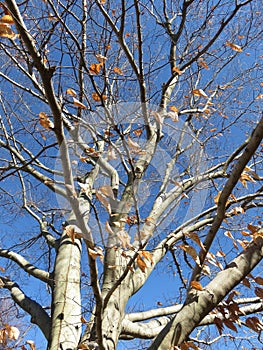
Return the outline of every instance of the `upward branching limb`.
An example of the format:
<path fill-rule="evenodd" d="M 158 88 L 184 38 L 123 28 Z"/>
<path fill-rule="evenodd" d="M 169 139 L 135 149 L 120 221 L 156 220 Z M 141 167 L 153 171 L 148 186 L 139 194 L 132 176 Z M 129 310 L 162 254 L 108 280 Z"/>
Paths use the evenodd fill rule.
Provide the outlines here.
<path fill-rule="evenodd" d="M 13 282 L 7 278 L 1 276 L 0 281 L 0 287 L 4 288 L 9 290 L 12 298 L 17 305 L 18 305 L 31 316 L 31 322 L 37 325 L 40 329 L 44 335 L 47 340 L 49 339 L 50 335 L 51 326 L 51 322 L 50 318 L 42 306 L 35 301 L 31 299 L 26 295 L 24 293 L 18 285 L 17 283 Z"/>

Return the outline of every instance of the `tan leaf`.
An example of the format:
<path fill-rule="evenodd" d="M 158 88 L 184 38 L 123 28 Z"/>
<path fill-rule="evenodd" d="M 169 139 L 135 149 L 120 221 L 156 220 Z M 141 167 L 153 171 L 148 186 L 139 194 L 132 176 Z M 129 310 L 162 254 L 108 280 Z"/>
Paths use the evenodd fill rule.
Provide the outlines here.
<path fill-rule="evenodd" d="M 145 273 L 145 272 L 147 268 L 147 266 L 145 262 L 140 256 L 139 254 L 136 261 L 137 263 L 137 264 L 141 271 Z"/>
<path fill-rule="evenodd" d="M 230 231 L 225 231 L 224 234 L 225 236 L 230 238 L 234 240 L 234 238 Z"/>
<path fill-rule="evenodd" d="M 121 75 L 123 75 L 123 71 L 119 68 L 118 67 L 114 67 L 113 70 L 116 74 Z"/>
<path fill-rule="evenodd" d="M 96 54 L 95 56 L 99 63 L 100 63 L 104 64 L 106 61 L 107 59 L 108 58 L 100 54 Z"/>
<path fill-rule="evenodd" d="M 203 289 L 202 285 L 198 282 L 197 281 L 193 281 L 190 283 L 192 288 L 197 290 L 202 291 Z"/>
<path fill-rule="evenodd" d="M 225 46 L 229 46 L 232 50 L 239 52 L 242 52 L 243 51 L 241 47 L 239 45 L 229 42 L 225 44 L 227 45 Z"/>
<path fill-rule="evenodd" d="M 204 98 L 208 98 L 207 94 L 201 89 L 195 89 L 192 91 L 195 96 L 204 97 Z"/>
<path fill-rule="evenodd" d="M 197 264 L 198 265 L 200 265 L 200 260 L 198 255 L 194 247 L 193 247 L 189 245 L 180 245 L 179 247 L 182 249 L 188 254 L 192 257 Z"/>
<path fill-rule="evenodd" d="M 0 270 L 1 272 L 5 272 L 5 268 L 4 268 L 0 266 Z"/>
<path fill-rule="evenodd" d="M 198 244 L 201 249 L 205 250 L 205 248 L 198 235 L 198 234 L 191 232 L 190 233 L 186 233 L 185 235 Z"/>
<path fill-rule="evenodd" d="M 87 109 L 87 107 L 80 101 L 74 97 L 73 98 L 73 104 L 78 107 L 83 109 Z"/>
<path fill-rule="evenodd" d="M 46 114 L 47 113 L 41 112 L 39 114 L 40 122 L 39 120 L 41 127 L 42 125 L 45 129 L 49 130 L 54 128 L 54 123 L 50 120 Z"/>
<path fill-rule="evenodd" d="M 26 343 L 27 344 L 29 345 L 31 350 L 36 350 L 36 347 L 34 341 L 30 340 L 27 340 Z"/>
<path fill-rule="evenodd" d="M 66 90 L 66 94 L 73 96 L 73 97 L 77 97 L 77 94 L 73 89 L 69 88 Z"/>
<path fill-rule="evenodd" d="M 198 61 L 198 65 L 206 69 L 209 69 L 209 67 L 207 63 L 203 60 L 200 59 L 200 61 Z"/>
<path fill-rule="evenodd" d="M 259 94 L 256 98 L 257 99 L 263 99 L 263 94 Z"/>
<path fill-rule="evenodd" d="M 91 64 L 89 68 L 89 72 L 90 74 L 95 75 L 99 74 L 101 69 L 103 65 L 102 63 L 97 64 L 95 63 L 93 64 Z"/>
<path fill-rule="evenodd" d="M 104 100 L 104 102 L 107 98 L 107 96 L 105 95 L 100 96 L 100 95 L 94 92 L 93 94 L 92 92 L 92 99 L 96 101 L 96 102 L 100 102 L 98 101 Z"/>

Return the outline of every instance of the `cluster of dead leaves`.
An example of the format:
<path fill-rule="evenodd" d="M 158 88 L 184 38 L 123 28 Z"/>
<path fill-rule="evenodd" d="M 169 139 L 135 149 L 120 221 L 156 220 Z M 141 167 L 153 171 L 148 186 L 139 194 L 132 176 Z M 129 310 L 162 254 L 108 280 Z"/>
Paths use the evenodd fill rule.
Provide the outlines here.
<path fill-rule="evenodd" d="M 1 19 L 0 17 L 0 37 L 3 37 L 11 39 L 15 39 L 17 36 L 17 34 L 12 30 L 11 25 L 15 24 L 13 17 L 11 15 L 5 6 L 1 4 L 0 6 L 3 7 L 5 15 L 4 13 L 4 15 Z"/>

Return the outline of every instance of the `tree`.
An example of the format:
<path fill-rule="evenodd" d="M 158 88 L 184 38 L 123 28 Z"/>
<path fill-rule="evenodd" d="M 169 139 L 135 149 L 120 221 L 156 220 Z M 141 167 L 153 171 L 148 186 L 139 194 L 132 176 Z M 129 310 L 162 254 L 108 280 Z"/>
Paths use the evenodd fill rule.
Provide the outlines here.
<path fill-rule="evenodd" d="M 263 278 L 259 267 L 263 254 L 262 222 L 260 215 L 262 207 L 262 150 L 263 122 L 261 109 L 263 80 L 260 47 L 262 40 L 262 7 L 260 1 L 250 0 L 114 1 L 63 0 L 25 1 L 7 0 L 1 4 L 0 34 L 1 84 L 1 213 L 2 217 L 1 260 L 1 287 L 9 292 L 15 303 L 30 315 L 32 323 L 37 325 L 46 339 L 48 349 L 116 349 L 119 340 L 131 341 L 133 348 L 164 349 L 196 349 L 217 342 L 231 331 L 248 341 L 251 330 L 256 345 L 263 325 L 257 313 L 262 312 Z M 142 287 L 150 295 L 149 277 L 156 274 L 158 266 L 172 274 L 175 288 L 172 299 L 149 310 L 141 309 L 129 313 L 130 300 Z M 140 347 L 135 339 L 146 339 Z M 170 288 L 163 285 L 164 292 Z"/>

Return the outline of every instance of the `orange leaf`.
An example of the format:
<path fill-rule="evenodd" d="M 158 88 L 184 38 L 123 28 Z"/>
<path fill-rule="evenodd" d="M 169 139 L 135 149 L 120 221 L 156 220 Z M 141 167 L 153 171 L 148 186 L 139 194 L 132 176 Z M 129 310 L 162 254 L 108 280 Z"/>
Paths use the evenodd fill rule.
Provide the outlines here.
<path fill-rule="evenodd" d="M 77 94 L 73 89 L 69 88 L 66 90 L 66 94 L 68 94 L 74 97 L 78 96 L 77 95 Z"/>
<path fill-rule="evenodd" d="M 259 94 L 256 98 L 257 99 L 263 99 L 263 94 Z"/>
<path fill-rule="evenodd" d="M 99 74 L 102 66 L 102 63 L 98 63 L 100 64 L 92 64 L 90 65 L 89 70 L 90 74 L 95 74 L 93 75 Z"/>
<path fill-rule="evenodd" d="M 233 43 L 228 42 L 227 44 L 226 42 L 226 46 L 228 46 L 233 50 L 238 52 L 242 52 L 242 48 L 238 45 Z"/>
<path fill-rule="evenodd" d="M 177 73 L 179 75 L 181 75 L 183 72 L 177 67 L 173 67 L 172 72 Z"/>
<path fill-rule="evenodd" d="M 119 68 L 118 67 L 114 67 L 113 70 L 116 74 L 121 75 L 123 75 L 123 71 Z"/>
<path fill-rule="evenodd" d="M 203 289 L 202 285 L 198 282 L 197 281 L 193 281 L 190 283 L 192 288 L 197 290 L 202 291 Z"/>
<path fill-rule="evenodd" d="M 47 113 L 41 112 L 39 114 L 40 122 L 39 120 L 41 127 L 42 125 L 45 129 L 49 130 L 54 128 L 54 123 L 50 120 L 46 114 Z"/>
<path fill-rule="evenodd" d="M 178 113 L 179 111 L 179 109 L 177 107 L 173 106 L 169 106 L 169 109 L 174 112 Z"/>
<path fill-rule="evenodd" d="M 136 261 L 138 266 L 142 272 L 145 272 L 147 268 L 147 266 L 143 259 L 138 255 L 137 259 Z"/>
<path fill-rule="evenodd" d="M 5 14 L 0 20 L 1 23 L 10 25 L 15 24 L 15 23 L 11 15 L 9 14 Z"/>

